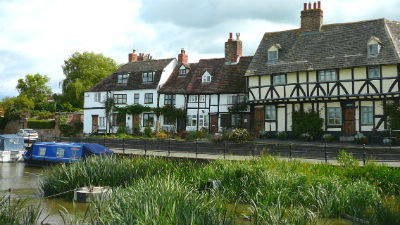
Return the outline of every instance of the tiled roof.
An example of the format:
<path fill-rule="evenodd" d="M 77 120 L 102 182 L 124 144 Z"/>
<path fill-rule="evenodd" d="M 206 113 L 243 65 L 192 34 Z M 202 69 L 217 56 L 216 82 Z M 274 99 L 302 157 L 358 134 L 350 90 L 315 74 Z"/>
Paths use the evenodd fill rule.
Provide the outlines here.
<path fill-rule="evenodd" d="M 278 73 L 339 68 L 346 68 L 358 66 L 385 64 L 395 64 L 400 63 L 400 23 L 383 19 L 365 21 L 350 23 L 323 25 L 320 32 L 306 33 L 301 33 L 299 29 L 269 33 L 265 34 L 260 44 L 246 73 L 246 76 Z M 367 42 L 373 36 L 377 37 L 381 41 L 382 47 L 377 57 L 368 57 L 367 46 Z M 279 58 L 277 62 L 271 63 L 267 63 L 268 53 L 268 48 L 274 44 L 278 44 L 282 47 L 279 51 Z"/>
<path fill-rule="evenodd" d="M 160 93 L 197 94 L 228 93 L 246 93 L 246 79 L 244 76 L 246 70 L 252 58 L 253 57 L 247 56 L 245 57 L 240 57 L 238 64 L 226 65 L 224 58 L 210 59 L 203 59 L 196 63 L 190 63 L 190 71 L 185 76 L 179 75 L 179 69 L 183 63 L 178 63 L 178 64 L 170 77 L 160 90 Z M 207 71 L 211 74 L 212 78 L 211 83 L 202 83 L 202 75 Z"/>
<path fill-rule="evenodd" d="M 107 77 L 88 90 L 88 92 L 103 91 L 117 91 L 126 90 L 149 89 L 156 89 L 158 85 L 162 73 L 165 67 L 175 59 L 173 57 L 168 59 L 150 60 L 146 61 L 132 62 L 123 65 L 112 74 Z M 156 71 L 153 83 L 147 84 L 142 83 L 142 71 Z M 117 84 L 117 80 L 118 74 L 125 74 L 129 73 L 128 83 L 125 85 L 121 85 Z"/>

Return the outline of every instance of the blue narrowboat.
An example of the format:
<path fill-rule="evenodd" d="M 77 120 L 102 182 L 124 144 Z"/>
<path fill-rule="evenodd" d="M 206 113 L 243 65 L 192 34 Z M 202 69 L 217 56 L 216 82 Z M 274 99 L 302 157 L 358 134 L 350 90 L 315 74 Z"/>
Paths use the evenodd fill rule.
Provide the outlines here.
<path fill-rule="evenodd" d="M 48 142 L 37 142 L 32 145 L 30 149 L 25 152 L 24 157 L 25 161 L 32 162 L 75 162 L 80 160 L 88 156 L 93 155 L 112 155 L 114 152 L 99 144 L 91 143 L 70 143 Z"/>

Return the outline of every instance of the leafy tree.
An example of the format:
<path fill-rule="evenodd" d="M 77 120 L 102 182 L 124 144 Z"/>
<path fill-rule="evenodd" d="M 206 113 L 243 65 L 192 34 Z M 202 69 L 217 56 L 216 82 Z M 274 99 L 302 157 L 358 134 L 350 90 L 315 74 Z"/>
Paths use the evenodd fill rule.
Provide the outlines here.
<path fill-rule="evenodd" d="M 24 79 L 19 79 L 16 87 L 21 96 L 22 95 L 33 101 L 38 110 L 48 110 L 46 109 L 41 109 L 51 107 L 46 105 L 48 96 L 51 94 L 51 89 L 48 85 L 50 78 L 45 75 L 43 75 L 36 73 L 38 74 L 30 75 L 32 74 L 27 74 Z"/>
<path fill-rule="evenodd" d="M 83 95 L 85 91 L 93 86 L 99 82 L 107 76 L 115 71 L 118 67 L 116 63 L 113 59 L 106 57 L 101 54 L 96 54 L 92 52 L 83 52 L 83 54 L 75 52 L 71 57 L 64 61 L 64 65 L 62 66 L 65 78 L 62 82 L 62 88 L 63 96 L 65 97 L 64 102 L 67 101 L 71 103 L 73 107 L 78 108 L 83 108 Z"/>
<path fill-rule="evenodd" d="M 19 95 L 21 96 L 11 98 L 9 97 L 4 98 L 2 102 L 0 104 L 3 109 L 4 109 L 5 113 L 5 117 L 9 120 L 13 120 L 28 117 L 34 108 L 34 102 L 24 95 Z"/>

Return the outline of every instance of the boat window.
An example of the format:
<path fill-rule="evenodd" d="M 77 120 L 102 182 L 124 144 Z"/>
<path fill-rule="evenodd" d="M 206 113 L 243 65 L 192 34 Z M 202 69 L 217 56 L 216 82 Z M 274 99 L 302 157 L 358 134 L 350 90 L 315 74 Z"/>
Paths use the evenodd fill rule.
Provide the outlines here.
<path fill-rule="evenodd" d="M 44 156 L 46 152 L 46 148 L 42 147 L 40 148 L 39 149 L 39 156 Z"/>
<path fill-rule="evenodd" d="M 64 157 L 64 149 L 60 148 L 58 148 L 57 151 L 57 157 L 61 158 Z"/>

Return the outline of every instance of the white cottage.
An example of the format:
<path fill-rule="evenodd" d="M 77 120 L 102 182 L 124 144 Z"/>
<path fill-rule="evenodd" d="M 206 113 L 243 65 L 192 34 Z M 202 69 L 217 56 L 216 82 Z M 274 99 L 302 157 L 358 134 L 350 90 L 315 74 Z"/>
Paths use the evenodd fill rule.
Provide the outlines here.
<path fill-rule="evenodd" d="M 139 115 L 120 114 L 114 113 L 111 118 L 107 118 L 105 114 L 105 101 L 107 97 L 113 99 L 116 106 L 124 107 L 128 105 L 138 104 L 155 108 L 159 100 L 157 91 L 162 87 L 178 63 L 175 58 L 153 60 L 148 57 L 149 55 L 142 54 L 137 55 L 134 50 L 129 56 L 129 62 L 121 67 L 112 74 L 85 92 L 84 99 L 84 133 L 111 132 L 116 132 L 119 127 L 126 127 L 131 132 L 134 125 L 139 125 L 142 129 L 147 126 L 155 128 L 156 124 L 156 117 L 152 111 L 144 112 Z"/>
<path fill-rule="evenodd" d="M 220 132 L 223 128 L 240 127 L 249 128 L 250 120 L 249 109 L 245 104 L 241 111 L 232 112 L 228 109 L 240 103 L 246 103 L 247 98 L 246 79 L 244 76 L 252 57 L 242 57 L 242 44 L 238 33 L 236 39 L 232 39 L 232 32 L 225 46 L 225 58 L 207 59 L 203 59 L 196 63 L 188 63 L 188 57 L 183 49 L 178 57 L 178 63 L 169 79 L 159 92 L 160 96 L 160 106 L 173 105 L 177 108 L 184 109 L 187 115 L 186 121 L 183 119 L 176 121 L 169 121 L 168 118 L 162 118 L 161 123 L 164 130 L 186 130 L 191 131 L 205 129 L 211 133 Z"/>

